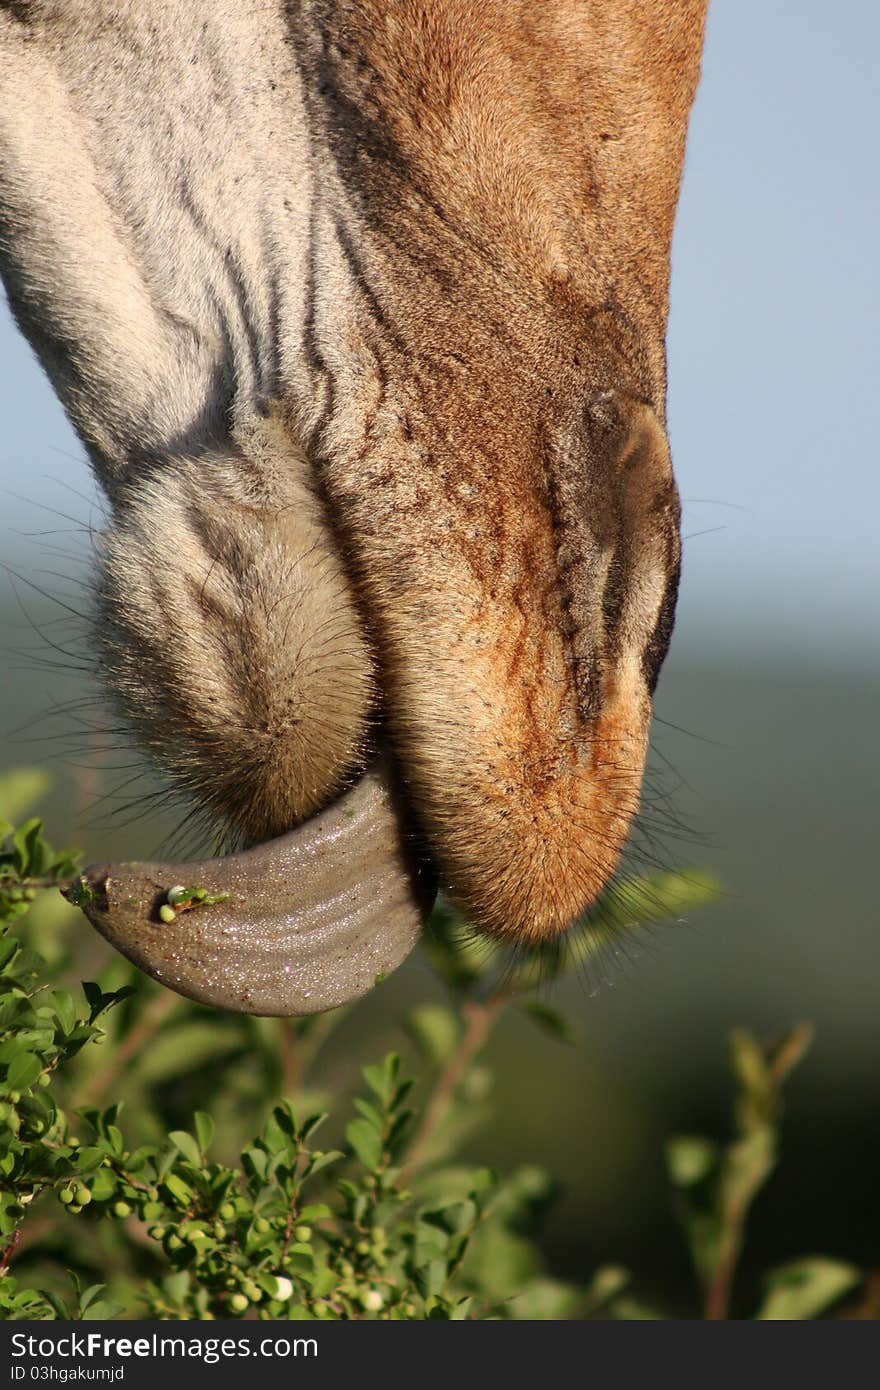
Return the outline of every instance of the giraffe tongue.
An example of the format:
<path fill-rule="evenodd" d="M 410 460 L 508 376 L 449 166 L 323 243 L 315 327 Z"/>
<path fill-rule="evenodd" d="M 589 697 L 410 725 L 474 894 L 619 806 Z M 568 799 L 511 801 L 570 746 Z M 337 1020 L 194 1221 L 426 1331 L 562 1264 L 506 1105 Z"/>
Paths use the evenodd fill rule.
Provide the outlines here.
<path fill-rule="evenodd" d="M 403 839 L 402 822 L 384 764 L 379 764 L 323 813 L 281 837 L 228 857 L 184 864 L 136 863 L 91 866 L 66 893 L 107 941 L 153 978 L 182 994 L 214 1007 L 256 1015 L 298 1016 L 320 1012 L 360 997 L 403 961 L 417 942 L 434 891 L 424 867 L 414 866 Z M 178 885 L 194 891 L 186 897 L 172 892 L 173 908 L 167 896 Z"/>

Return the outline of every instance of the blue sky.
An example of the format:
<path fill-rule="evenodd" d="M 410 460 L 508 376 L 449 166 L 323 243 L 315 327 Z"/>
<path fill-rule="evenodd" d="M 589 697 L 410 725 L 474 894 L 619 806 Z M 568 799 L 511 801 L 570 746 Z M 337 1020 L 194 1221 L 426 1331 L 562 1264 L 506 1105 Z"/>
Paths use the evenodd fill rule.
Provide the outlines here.
<path fill-rule="evenodd" d="M 877 55 L 880 50 L 880 5 L 871 0 L 830 7 L 825 0 L 716 0 L 711 10 L 703 79 L 694 114 L 674 251 L 670 353 L 669 417 L 674 459 L 685 505 L 686 561 L 679 634 L 737 644 L 754 639 L 832 656 L 844 650 L 871 660 L 878 650 L 880 474 L 877 465 L 878 302 Z M 94 495 L 81 448 L 4 306 L 0 315 L 0 548 L 21 563 L 21 532 L 40 531 L 55 523 L 33 503 L 43 503 L 87 519 L 90 507 L 66 488 Z"/>
<path fill-rule="evenodd" d="M 712 5 L 702 85 L 695 108 L 675 246 L 670 331 L 670 430 L 689 533 L 724 527 L 689 541 L 683 616 L 739 629 L 746 624 L 826 650 L 843 643 L 877 648 L 880 583 L 878 436 L 878 248 L 880 228 L 876 144 L 880 127 L 876 59 L 880 44 L 880 5 L 850 0 L 845 6 L 777 0 L 718 0 Z"/>

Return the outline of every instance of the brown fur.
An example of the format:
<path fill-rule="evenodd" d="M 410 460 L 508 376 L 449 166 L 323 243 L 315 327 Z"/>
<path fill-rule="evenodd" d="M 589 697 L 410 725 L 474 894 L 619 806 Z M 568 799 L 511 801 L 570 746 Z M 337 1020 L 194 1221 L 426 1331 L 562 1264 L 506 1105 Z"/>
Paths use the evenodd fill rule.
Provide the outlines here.
<path fill-rule="evenodd" d="M 101 541 L 95 634 L 106 679 L 160 765 L 237 840 L 255 843 L 280 834 L 322 807 L 363 758 L 374 692 L 372 661 L 316 499 L 306 483 L 307 467 L 273 419 L 262 419 L 238 436 L 247 451 L 160 466 L 137 490 Z"/>
<path fill-rule="evenodd" d="M 665 650 L 678 571 L 678 507 L 662 425 L 669 247 L 688 112 L 696 79 L 703 18 L 703 4 L 423 4 L 392 5 L 336 5 L 330 39 L 306 79 L 323 85 L 315 127 L 340 173 L 341 195 L 358 220 L 352 265 L 362 296 L 345 346 L 325 345 L 344 405 L 312 440 L 315 460 L 349 552 L 380 655 L 390 727 L 419 814 L 451 895 L 482 929 L 522 940 L 559 932 L 593 899 L 612 871 L 639 798 L 653 681 Z"/>
<path fill-rule="evenodd" d="M 0 120 L 11 155 L 0 170 L 0 257 L 11 301 L 89 447 L 116 514 L 104 553 L 100 635 L 112 684 L 165 765 L 245 839 L 266 836 L 312 812 L 363 762 L 376 712 L 398 757 L 405 793 L 446 888 L 479 929 L 520 941 L 564 931 L 611 875 L 639 799 L 653 687 L 671 632 L 679 564 L 678 505 L 664 429 L 669 253 L 690 106 L 698 74 L 706 0 L 203 0 L 197 12 L 178 1 L 40 0 L 0 17 L 0 52 L 17 98 Z M 34 93 L 56 113 L 49 125 L 28 108 Z"/>

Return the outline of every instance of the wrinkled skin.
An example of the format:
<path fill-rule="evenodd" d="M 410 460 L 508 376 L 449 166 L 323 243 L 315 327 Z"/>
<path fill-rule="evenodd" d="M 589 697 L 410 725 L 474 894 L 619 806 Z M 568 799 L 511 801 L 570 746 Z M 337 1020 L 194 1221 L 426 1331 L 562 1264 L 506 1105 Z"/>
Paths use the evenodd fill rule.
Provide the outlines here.
<path fill-rule="evenodd" d="M 190 979 L 166 967 L 173 950 L 158 913 L 169 887 L 194 880 L 172 866 L 127 867 L 96 870 L 85 910 L 116 945 L 176 988 L 207 998 L 192 950 L 223 955 L 224 988 L 210 1002 L 261 1012 L 309 1011 L 370 987 L 369 971 L 329 948 L 316 973 L 334 987 L 254 998 L 248 982 L 275 969 L 242 945 L 250 929 L 265 944 L 272 907 L 248 908 L 257 880 L 278 886 L 281 953 L 295 967 L 319 911 L 367 958 L 380 942 L 390 969 L 414 942 L 436 879 L 478 930 L 511 942 L 534 942 L 566 931 L 612 874 L 639 800 L 653 690 L 671 632 L 679 567 L 679 510 L 665 433 L 665 337 L 671 232 L 704 28 L 704 0 L 546 0 L 346 0 L 285 5 L 222 0 L 18 0 L 0 6 L 0 264 L 12 308 L 82 437 L 113 509 L 96 583 L 95 641 L 110 689 L 157 760 L 255 859 L 191 871 L 237 884 L 224 903 L 191 908 Z M 298 899 L 288 879 L 318 834 L 322 876 Z M 364 874 L 366 844 L 381 844 L 382 891 Z M 344 814 L 372 766 L 369 814 Z M 341 797 L 332 835 L 311 822 Z"/>

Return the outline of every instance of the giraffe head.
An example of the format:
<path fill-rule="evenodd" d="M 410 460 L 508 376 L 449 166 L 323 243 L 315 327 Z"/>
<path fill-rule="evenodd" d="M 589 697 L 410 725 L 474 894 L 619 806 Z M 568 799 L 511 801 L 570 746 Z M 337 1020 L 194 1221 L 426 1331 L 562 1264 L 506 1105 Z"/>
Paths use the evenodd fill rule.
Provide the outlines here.
<path fill-rule="evenodd" d="M 99 930 L 157 978 L 209 1002 L 255 1012 L 311 1012 L 363 992 L 411 949 L 438 882 L 479 932 L 532 944 L 565 932 L 612 874 L 638 803 L 654 686 L 671 632 L 679 565 L 678 506 L 666 439 L 664 347 L 671 229 L 702 34 L 703 0 L 591 10 L 565 0 L 542 6 L 411 0 L 316 7 L 206 4 L 204 29 L 182 6 L 37 3 L 0 16 L 0 63 L 15 101 L 0 125 L 0 264 L 13 308 L 84 440 L 113 509 L 99 552 L 95 638 L 111 691 L 161 764 L 241 849 L 201 864 L 96 866 L 73 892 Z"/>

